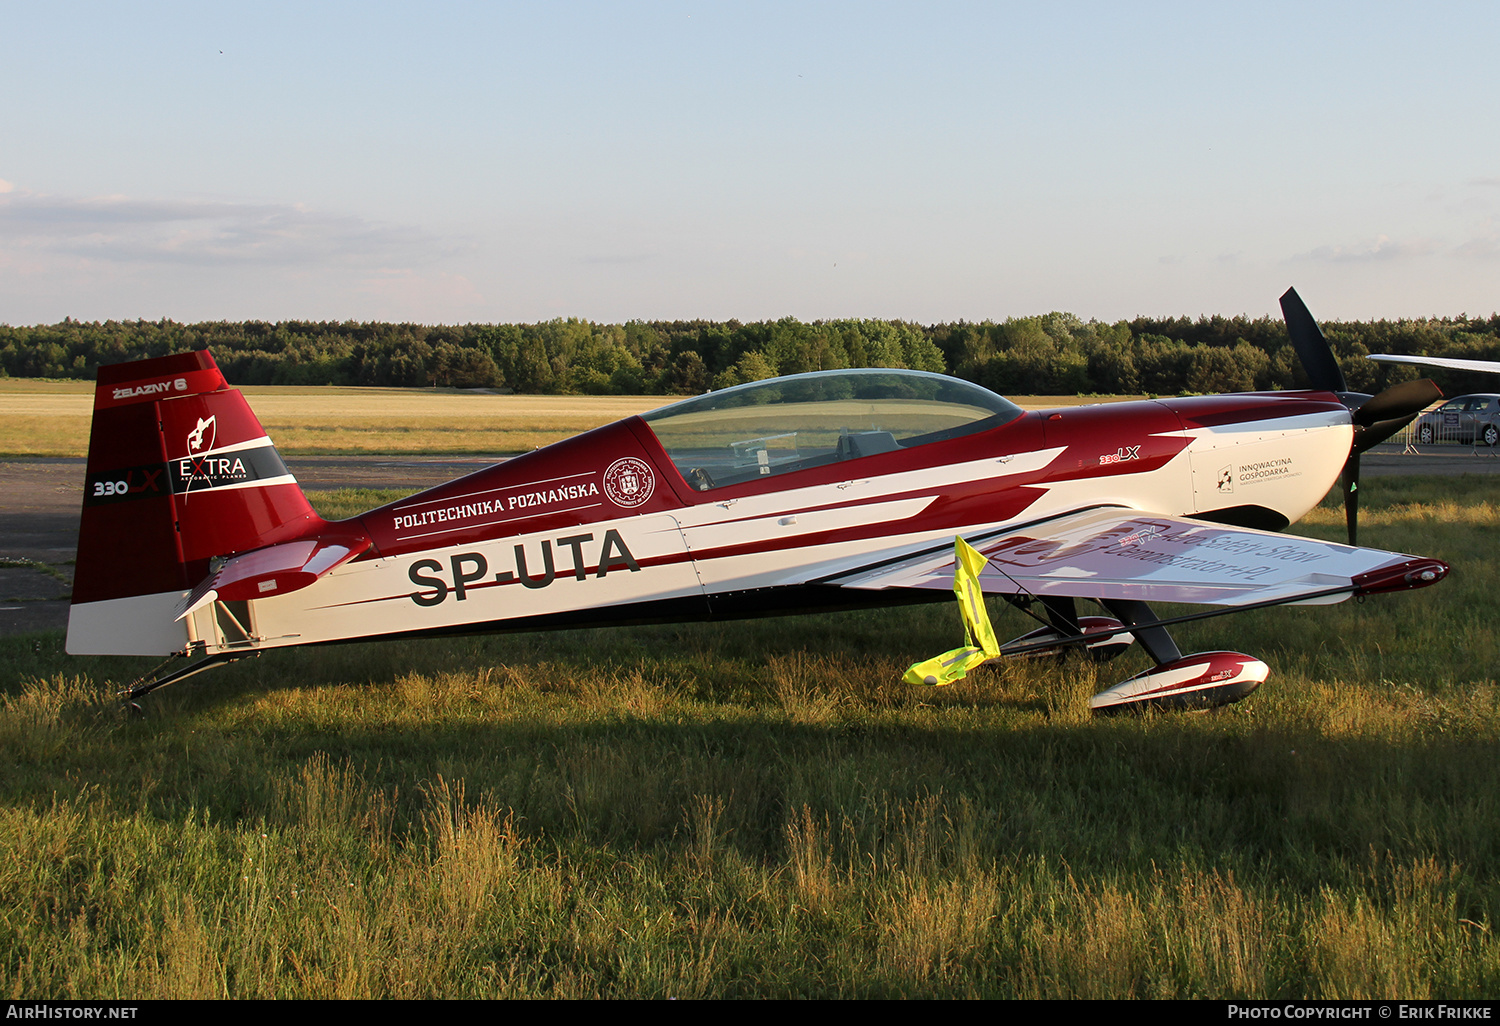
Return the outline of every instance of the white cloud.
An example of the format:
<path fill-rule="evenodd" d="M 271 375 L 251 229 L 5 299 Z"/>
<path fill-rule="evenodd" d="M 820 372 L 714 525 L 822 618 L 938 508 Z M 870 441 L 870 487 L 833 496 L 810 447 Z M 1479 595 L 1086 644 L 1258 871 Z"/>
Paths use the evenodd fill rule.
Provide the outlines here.
<path fill-rule="evenodd" d="M 316 212 L 295 204 L 260 204 L 204 201 L 142 200 L 116 196 L 81 199 L 40 194 L 12 188 L 0 189 L 0 250 L 77 257 L 109 263 L 286 266 L 312 264 L 368 267 L 426 263 L 454 247 L 420 228 L 375 222 L 352 216 Z"/>
<path fill-rule="evenodd" d="M 1474 236 L 1454 249 L 1455 255 L 1466 260 L 1490 261 L 1500 255 L 1500 230 L 1492 221 L 1489 225 L 1482 227 Z"/>
<path fill-rule="evenodd" d="M 1496 256 L 1500 256 L 1500 246 L 1494 238 L 1476 238 L 1466 242 L 1455 249 L 1455 254 L 1461 258 L 1475 260 L 1493 260 Z"/>
<path fill-rule="evenodd" d="M 1435 240 L 1424 238 L 1394 240 L 1383 234 L 1371 242 L 1362 242 L 1351 245 L 1322 246 L 1296 256 L 1293 260 L 1308 260 L 1327 263 L 1381 262 L 1402 260 L 1431 255 L 1439 249 Z"/>

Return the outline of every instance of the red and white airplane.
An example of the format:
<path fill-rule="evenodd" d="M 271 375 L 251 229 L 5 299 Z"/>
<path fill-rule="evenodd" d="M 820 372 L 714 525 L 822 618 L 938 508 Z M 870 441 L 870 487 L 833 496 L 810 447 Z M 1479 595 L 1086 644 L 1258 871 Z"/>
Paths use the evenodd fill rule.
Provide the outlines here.
<path fill-rule="evenodd" d="M 1226 611 L 1286 603 L 1317 603 L 1432 584 L 1448 572 L 1441 561 L 1279 535 L 1345 477 L 1352 533 L 1358 453 L 1400 427 L 1433 399 L 1431 382 L 1402 385 L 1373 398 L 1347 394 L 1331 352 L 1293 291 L 1282 302 L 1316 390 L 1157 400 L 1031 412 L 960 378 L 900 370 L 840 370 L 772 379 L 706 394 L 579 435 L 338 523 L 317 516 L 241 394 L 229 386 L 206 351 L 99 368 L 67 648 L 70 653 L 202 656 L 198 662 L 131 689 L 133 696 L 231 659 L 278 647 L 357 640 L 764 615 L 943 599 L 952 588 L 955 535 L 988 556 L 982 589 L 1045 612 L 1044 627 L 1003 648 L 1010 655 L 1081 645 L 1107 656 L 1138 640 L 1156 666 L 1096 696 L 1094 708 L 1211 706 L 1240 698 L 1265 679 L 1266 664 L 1240 653 L 1181 654 L 1148 602 L 1199 603 Z M 1111 616 L 1078 617 L 1075 599 L 1097 599 Z"/>

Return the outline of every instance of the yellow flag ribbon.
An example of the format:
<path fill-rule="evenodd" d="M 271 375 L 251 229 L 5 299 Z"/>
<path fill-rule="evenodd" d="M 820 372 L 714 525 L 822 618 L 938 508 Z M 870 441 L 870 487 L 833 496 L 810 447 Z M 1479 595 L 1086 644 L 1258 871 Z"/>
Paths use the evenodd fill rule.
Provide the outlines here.
<path fill-rule="evenodd" d="M 960 537 L 955 537 L 955 571 L 953 588 L 965 627 L 967 645 L 911 666 L 903 678 L 905 683 L 941 686 L 963 679 L 969 671 L 1002 654 L 985 607 L 983 593 L 978 579 L 987 559 Z"/>

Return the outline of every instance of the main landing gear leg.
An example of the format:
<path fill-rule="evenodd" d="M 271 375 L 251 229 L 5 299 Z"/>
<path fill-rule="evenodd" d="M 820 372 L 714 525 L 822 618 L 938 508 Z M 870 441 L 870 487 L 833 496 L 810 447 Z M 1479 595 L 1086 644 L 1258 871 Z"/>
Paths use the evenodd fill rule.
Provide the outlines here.
<path fill-rule="evenodd" d="M 1103 600 L 1102 604 L 1124 624 L 1132 628 L 1131 632 L 1155 663 L 1159 665 L 1174 662 L 1182 658 L 1180 650 L 1166 629 L 1160 626 L 1140 628 L 1138 624 L 1155 622 L 1158 618 L 1144 601 L 1116 599 Z"/>
<path fill-rule="evenodd" d="M 1072 597 L 1043 597 L 1041 601 L 1046 611 L 1048 620 L 1059 634 L 1071 636 L 1081 635 L 1083 632 L 1079 624 L 1075 601 Z"/>
<path fill-rule="evenodd" d="M 1157 665 L 1092 697 L 1091 706 L 1096 716 L 1150 709 L 1178 711 L 1210 708 L 1236 702 L 1256 689 L 1269 673 L 1265 663 L 1244 654 L 1225 651 L 1198 653 L 1184 657 L 1164 626 L 1138 626 L 1158 620 L 1146 603 L 1133 600 L 1105 600 L 1104 605 L 1124 623 Z"/>

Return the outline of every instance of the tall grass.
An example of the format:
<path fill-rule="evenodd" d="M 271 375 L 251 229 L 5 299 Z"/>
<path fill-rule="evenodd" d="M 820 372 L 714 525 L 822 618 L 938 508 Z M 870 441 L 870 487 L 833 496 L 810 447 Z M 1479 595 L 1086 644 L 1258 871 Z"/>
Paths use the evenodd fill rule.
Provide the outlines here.
<path fill-rule="evenodd" d="M 0 993 L 7 997 L 976 996 L 1027 997 L 1486 997 L 1500 989 L 1500 835 L 1500 720 L 1489 636 L 1496 610 L 1486 484 L 1456 479 L 1415 483 L 1365 514 L 1362 541 L 1449 558 L 1454 576 L 1431 590 L 1332 607 L 1277 609 L 1207 621 L 1177 631 L 1184 651 L 1232 647 L 1265 657 L 1274 675 L 1255 696 L 1220 713 L 1091 721 L 1087 694 L 1144 666 L 1137 652 L 1108 665 L 1011 663 L 943 691 L 900 685 L 906 663 L 952 645 L 961 627 L 949 604 L 791 619 L 377 644 L 275 652 L 152 695 L 143 718 L 123 715 L 109 691 L 147 669 L 132 660 L 67 659 L 51 634 L 0 642 L 6 669 L 0 720 Z M 1336 534 L 1335 514 L 1318 513 L 1308 531 Z M 1028 626 L 997 608 L 1001 634 Z"/>

